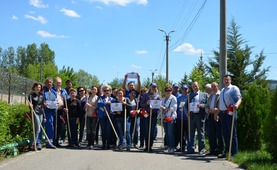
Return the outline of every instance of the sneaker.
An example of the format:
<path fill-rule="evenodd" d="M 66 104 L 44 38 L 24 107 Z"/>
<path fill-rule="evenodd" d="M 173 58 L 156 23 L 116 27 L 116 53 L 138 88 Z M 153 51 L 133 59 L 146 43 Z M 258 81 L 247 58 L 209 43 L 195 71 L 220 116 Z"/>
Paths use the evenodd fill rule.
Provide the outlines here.
<path fill-rule="evenodd" d="M 220 154 L 216 157 L 221 158 L 226 158 L 226 154 Z"/>
<path fill-rule="evenodd" d="M 201 151 L 197 154 L 199 154 L 199 156 L 205 156 L 205 151 Z"/>
<path fill-rule="evenodd" d="M 169 154 L 173 154 L 174 152 L 174 148 L 169 148 L 168 151 Z"/>

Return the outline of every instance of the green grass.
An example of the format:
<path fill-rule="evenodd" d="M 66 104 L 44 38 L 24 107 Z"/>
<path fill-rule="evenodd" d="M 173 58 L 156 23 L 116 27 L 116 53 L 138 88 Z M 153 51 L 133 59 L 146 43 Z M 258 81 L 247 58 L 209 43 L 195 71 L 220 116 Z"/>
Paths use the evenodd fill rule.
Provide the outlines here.
<path fill-rule="evenodd" d="M 277 170 L 277 163 L 275 162 L 273 162 L 273 160 L 270 154 L 264 151 L 240 151 L 237 156 L 232 159 L 233 162 L 237 164 L 242 168 L 249 170 Z"/>

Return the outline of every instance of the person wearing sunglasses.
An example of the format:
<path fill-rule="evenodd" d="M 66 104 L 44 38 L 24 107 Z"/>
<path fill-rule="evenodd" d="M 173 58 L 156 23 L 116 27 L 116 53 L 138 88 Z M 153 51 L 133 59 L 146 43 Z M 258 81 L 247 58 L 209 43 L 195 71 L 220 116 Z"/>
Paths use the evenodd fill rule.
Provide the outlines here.
<path fill-rule="evenodd" d="M 162 125 L 164 125 L 167 147 L 168 145 L 168 149 L 166 152 L 171 154 L 174 153 L 175 143 L 175 135 L 174 137 L 175 131 L 175 120 L 177 116 L 177 112 L 176 114 L 177 108 L 177 101 L 176 97 L 172 94 L 172 88 L 168 83 L 165 88 L 165 96 L 162 100 L 162 104 L 161 108 L 163 111 L 163 115 L 162 113 L 164 124 Z"/>
<path fill-rule="evenodd" d="M 80 119 L 79 134 L 80 132 L 79 137 L 79 142 L 80 144 L 83 140 L 84 130 L 85 123 L 86 107 L 87 98 L 86 95 L 86 88 L 82 86 L 79 86 L 77 89 L 78 94 L 77 95 L 77 99 L 79 99 L 81 103 L 82 113 L 81 111 Z"/>

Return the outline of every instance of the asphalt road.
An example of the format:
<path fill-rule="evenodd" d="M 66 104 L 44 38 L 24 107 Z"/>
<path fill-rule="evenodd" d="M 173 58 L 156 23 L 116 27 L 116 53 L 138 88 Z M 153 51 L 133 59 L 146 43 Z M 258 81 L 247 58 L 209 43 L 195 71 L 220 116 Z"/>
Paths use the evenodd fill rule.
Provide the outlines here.
<path fill-rule="evenodd" d="M 47 149 L 43 148 L 42 151 L 34 152 L 29 152 L 13 158 L 0 162 L 0 169 L 11 170 L 87 170 L 99 170 L 103 169 L 106 170 L 110 169 L 117 170 L 137 170 L 151 170 L 157 170 L 155 169 L 164 170 L 177 170 L 181 169 L 196 170 L 222 170 L 227 170 L 240 169 L 237 165 L 227 161 L 224 159 L 220 159 L 210 156 L 198 156 L 197 154 L 191 155 L 187 155 L 177 152 L 173 154 L 166 154 L 161 147 L 162 144 L 161 137 L 155 143 L 153 149 L 153 153 L 147 153 L 132 147 L 130 152 L 125 151 L 123 152 L 119 152 L 111 150 L 103 150 L 99 149 L 89 150 L 84 147 L 78 148 L 71 148 Z"/>

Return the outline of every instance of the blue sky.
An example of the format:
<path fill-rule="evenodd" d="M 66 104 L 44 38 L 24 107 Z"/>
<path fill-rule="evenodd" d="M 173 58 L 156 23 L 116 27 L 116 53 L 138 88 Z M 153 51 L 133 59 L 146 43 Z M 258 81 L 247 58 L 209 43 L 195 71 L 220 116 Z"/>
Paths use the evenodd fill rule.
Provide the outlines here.
<path fill-rule="evenodd" d="M 116 77 L 122 79 L 127 72 L 139 72 L 142 80 L 151 76 L 151 71 L 156 70 L 155 75 L 161 74 L 165 75 L 166 70 L 165 57 L 165 34 L 157 29 L 161 28 L 166 32 L 176 30 L 170 34 L 169 49 L 169 81 L 179 82 L 185 74 L 189 74 L 199 58 L 201 51 L 205 62 L 212 56 L 212 50 L 218 50 L 219 44 L 219 6 L 220 0 L 116 0 L 25 0 L 1 0 L 0 5 L 0 47 L 6 49 L 11 46 L 15 48 L 33 43 L 40 44 L 46 42 L 55 53 L 55 60 L 60 70 L 63 65 L 73 67 L 75 71 L 82 69 L 89 73 L 98 77 L 100 81 L 106 83 L 111 81 Z M 233 17 L 241 28 L 240 32 L 248 45 L 254 47 L 252 58 L 263 50 L 267 57 L 263 66 L 266 67 L 271 66 L 268 79 L 277 79 L 277 31 L 277 23 L 276 0 L 227 0 L 227 27 Z"/>

